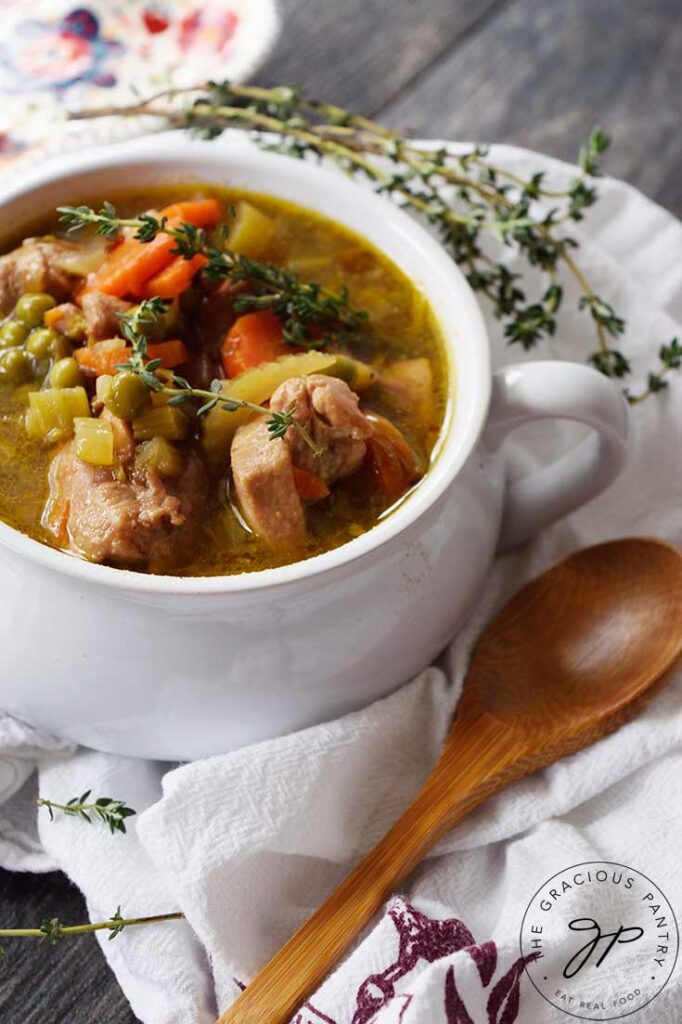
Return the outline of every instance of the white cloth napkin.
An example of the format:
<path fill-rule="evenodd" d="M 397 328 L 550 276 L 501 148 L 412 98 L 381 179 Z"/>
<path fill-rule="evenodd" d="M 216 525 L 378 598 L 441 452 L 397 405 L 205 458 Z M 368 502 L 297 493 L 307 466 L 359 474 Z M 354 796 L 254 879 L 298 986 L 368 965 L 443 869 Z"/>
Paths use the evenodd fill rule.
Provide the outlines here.
<path fill-rule="evenodd" d="M 648 534 L 682 542 L 682 379 L 671 374 L 669 391 L 633 409 L 631 453 L 626 471 L 607 493 L 526 546 L 497 560 L 478 608 L 442 662 L 388 698 L 342 719 L 209 760 L 173 767 L 69 748 L 5 717 L 0 724 L 0 860 L 6 868 L 40 871 L 60 866 L 84 892 L 92 919 L 109 918 L 120 904 L 124 916 L 183 910 L 188 921 L 126 931 L 101 945 L 138 1018 L 146 1024 L 208 1024 L 381 835 L 413 797 L 436 757 L 448 726 L 472 642 L 492 613 L 525 581 L 568 552 L 608 537 Z M 555 872 L 579 861 L 620 861 L 653 878 L 675 906 L 682 907 L 680 779 L 682 775 L 682 676 L 643 713 L 613 736 L 510 788 L 484 805 L 447 837 L 296 1018 L 298 1024 L 402 1024 L 557 1022 L 567 1018 L 537 995 L 520 968 L 518 937 L 524 909 L 537 888 Z M 581 240 L 580 259 L 596 290 L 610 300 L 629 323 L 625 347 L 640 379 L 682 319 L 682 228 L 673 218 L 627 185 L 605 178 L 600 204 L 574 232 Z M 52 822 L 32 808 L 36 763 L 40 795 L 59 801 L 87 790 L 124 799 L 138 811 L 125 836 L 63 817 Z M 589 322 L 571 310 L 570 288 L 556 341 L 532 355 L 580 359 L 594 346 Z M 572 167 L 510 147 L 493 147 L 494 161 L 525 175 L 542 168 L 559 184 L 572 177 Z M 680 972 L 637 1021 L 673 1024 L 682 995 Z M 533 455 L 518 440 L 509 447 L 527 467 L 574 434 L 559 426 L 537 438 Z M 490 322 L 496 364 L 520 355 L 504 346 L 498 323 Z"/>

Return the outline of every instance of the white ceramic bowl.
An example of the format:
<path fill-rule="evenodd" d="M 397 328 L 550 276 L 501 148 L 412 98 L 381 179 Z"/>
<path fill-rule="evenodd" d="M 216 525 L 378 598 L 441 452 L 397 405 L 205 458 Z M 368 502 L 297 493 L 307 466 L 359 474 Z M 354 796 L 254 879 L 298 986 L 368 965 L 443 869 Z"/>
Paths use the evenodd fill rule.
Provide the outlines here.
<path fill-rule="evenodd" d="M 408 500 L 369 532 L 341 547 L 295 565 L 231 577 L 187 578 L 145 575 L 86 562 L 47 547 L 0 523 L 0 650 L 0 707 L 64 736 L 96 748 L 147 757 L 188 759 L 214 754 L 339 715 L 383 696 L 427 664 L 445 645 L 477 595 L 499 541 L 514 544 L 605 488 L 619 470 L 625 456 L 626 410 L 620 393 L 608 380 L 586 367 L 565 363 L 528 363 L 491 375 L 486 331 L 479 307 L 461 272 L 426 231 L 383 198 L 327 169 L 259 150 L 240 135 L 205 144 L 171 134 L 54 161 L 2 199 L 2 229 L 6 237 L 61 203 L 77 203 L 123 188 L 167 183 L 216 182 L 272 194 L 302 204 L 349 226 L 380 248 L 423 289 L 444 331 L 450 366 L 451 401 L 434 465 Z M 497 449 L 506 432 L 523 423 L 546 416 L 573 419 L 594 428 L 590 438 L 559 461 L 505 489 L 504 465 Z"/>

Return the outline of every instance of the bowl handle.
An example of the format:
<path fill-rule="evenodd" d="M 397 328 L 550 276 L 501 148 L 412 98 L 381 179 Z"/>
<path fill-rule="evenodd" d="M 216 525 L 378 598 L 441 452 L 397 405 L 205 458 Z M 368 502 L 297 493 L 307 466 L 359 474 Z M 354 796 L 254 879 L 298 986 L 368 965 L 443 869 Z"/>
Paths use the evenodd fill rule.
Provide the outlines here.
<path fill-rule="evenodd" d="M 489 418 L 484 439 L 491 449 L 498 448 L 508 433 L 523 424 L 540 419 L 567 419 L 588 425 L 593 431 L 585 441 L 549 465 L 534 471 L 509 485 L 507 491 L 500 536 L 500 548 L 505 549 L 524 541 L 545 526 L 588 501 L 606 488 L 619 473 L 625 460 L 628 420 L 626 402 L 619 388 L 600 373 L 580 364 L 558 361 L 538 361 L 504 367 L 494 374 Z"/>

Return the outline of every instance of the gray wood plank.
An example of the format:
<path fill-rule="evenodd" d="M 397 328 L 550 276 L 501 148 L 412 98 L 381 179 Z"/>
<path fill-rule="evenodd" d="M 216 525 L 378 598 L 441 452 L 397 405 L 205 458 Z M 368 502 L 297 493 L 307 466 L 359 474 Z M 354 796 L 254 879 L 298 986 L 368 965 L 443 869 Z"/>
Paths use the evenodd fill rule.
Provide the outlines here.
<path fill-rule="evenodd" d="M 551 153 L 565 159 L 575 159 L 579 145 L 593 124 L 600 122 L 614 138 L 606 166 L 608 171 L 631 182 L 678 214 L 682 212 L 682 139 L 679 97 L 679 70 L 682 65 L 682 22 L 678 0 L 574 0 L 570 3 L 544 0 L 521 0 L 498 11 L 478 32 L 465 38 L 427 71 L 413 88 L 381 110 L 381 118 L 399 129 L 434 137 L 510 142 Z"/>
<path fill-rule="evenodd" d="M 283 20 L 283 33 L 277 48 L 257 77 L 264 84 L 300 84 L 315 97 L 350 106 L 368 115 L 395 96 L 436 58 L 447 51 L 456 40 L 474 31 L 495 11 L 505 6 L 509 0 L 407 0 L 280 0 Z"/>

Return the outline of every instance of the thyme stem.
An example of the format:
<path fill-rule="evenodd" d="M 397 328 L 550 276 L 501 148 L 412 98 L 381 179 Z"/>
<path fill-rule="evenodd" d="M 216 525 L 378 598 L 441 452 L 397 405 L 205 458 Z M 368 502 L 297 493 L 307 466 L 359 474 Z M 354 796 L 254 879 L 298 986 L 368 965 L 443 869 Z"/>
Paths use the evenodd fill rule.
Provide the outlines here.
<path fill-rule="evenodd" d="M 181 912 L 175 912 L 164 914 L 130 918 L 124 918 L 119 915 L 120 907 L 116 914 L 106 921 L 68 926 L 63 925 L 56 919 L 48 919 L 38 928 L 0 929 L 0 938 L 37 938 L 54 942 L 63 937 L 77 935 L 106 930 L 118 934 L 126 927 L 151 925 L 176 920 L 182 920 L 186 916 Z"/>
<path fill-rule="evenodd" d="M 438 230 L 443 244 L 455 261 L 463 265 L 472 288 L 483 293 L 492 303 L 496 315 L 503 321 L 507 342 L 529 349 L 556 331 L 556 315 L 564 297 L 557 273 L 561 266 L 575 279 L 581 292 L 578 307 L 592 317 L 598 347 L 587 360 L 608 377 L 624 378 L 632 371 L 628 359 L 609 342 L 624 332 L 625 324 L 608 303 L 595 293 L 573 254 L 578 242 L 557 230 L 568 223 L 580 221 L 597 199 L 596 179 L 600 172 L 599 163 L 610 142 L 600 127 L 593 130 L 579 154 L 580 174 L 564 189 L 546 187 L 544 171 L 531 175 L 528 180 L 487 160 L 487 149 L 479 145 L 459 154 L 419 145 L 371 119 L 350 112 L 341 107 L 306 97 L 294 88 L 207 82 L 180 90 L 160 91 L 145 101 L 123 107 L 107 107 L 76 113 L 76 118 L 151 115 L 171 127 L 184 127 L 212 139 L 228 127 L 253 132 L 259 145 L 297 157 L 329 157 L 349 174 L 367 177 L 375 189 L 416 211 Z M 482 251 L 479 235 L 489 233 L 504 247 L 513 247 L 548 278 L 548 287 L 536 300 L 528 302 L 517 275 Z M 625 393 L 632 403 L 666 388 L 665 374 L 681 365 L 674 342 L 662 346 L 658 369 L 649 373 L 647 388 L 637 396 Z M 182 95 L 194 98 L 187 106 L 174 103 Z M 448 185 L 455 195 L 443 192 L 442 185 Z M 543 200 L 550 204 L 549 210 L 537 204 Z"/>
<path fill-rule="evenodd" d="M 351 163 L 356 169 L 361 171 L 376 183 L 387 185 L 391 179 L 390 175 L 383 172 L 354 149 L 345 144 L 325 138 L 318 131 L 289 126 L 286 132 L 299 141 L 310 144 L 323 153 L 339 161 Z M 260 114 L 249 109 L 227 106 L 212 107 L 207 103 L 204 108 L 199 104 L 194 107 L 200 117 L 202 109 L 206 109 L 206 115 L 209 120 L 217 115 L 231 122 L 247 121 L 250 125 L 275 133 L 281 132 L 283 124 L 275 118 Z M 423 199 L 398 184 L 393 190 L 422 213 L 429 213 L 429 204 Z M 452 210 L 446 210 L 443 215 L 452 224 L 467 225 L 472 223 L 472 218 L 465 214 L 459 214 Z M 487 221 L 484 226 L 489 230 L 502 230 L 510 226 L 509 222 Z M 527 218 L 519 218 L 513 226 L 529 226 L 532 222 Z"/>
<path fill-rule="evenodd" d="M 208 400 L 212 408 L 217 405 L 229 412 L 237 408 L 244 408 L 259 414 L 270 417 L 268 427 L 272 437 L 282 437 L 287 428 L 291 425 L 310 449 L 316 458 L 322 457 L 325 449 L 321 446 L 317 445 L 305 427 L 294 418 L 295 409 L 277 414 L 270 409 L 247 400 L 228 397 L 221 398 L 217 392 L 192 387 L 180 388 L 163 385 L 158 391 L 168 394 L 172 397 L 191 397 Z M 283 432 L 280 427 L 280 420 L 276 417 L 284 417 L 285 427 Z"/>
<path fill-rule="evenodd" d="M 79 797 L 75 797 L 65 803 L 60 803 L 42 798 L 36 800 L 36 806 L 47 808 L 51 820 L 54 820 L 54 811 L 57 810 L 68 816 L 74 816 L 89 823 L 95 818 L 108 825 L 111 833 L 119 832 L 126 833 L 125 819 L 135 815 L 136 811 L 126 805 L 124 801 L 119 800 L 108 797 L 100 797 L 90 801 L 91 790 L 88 790 Z"/>
<path fill-rule="evenodd" d="M 589 282 L 569 252 L 564 254 L 564 262 L 571 272 L 581 289 L 585 298 L 589 298 L 593 294 Z M 604 354 L 608 353 L 609 349 L 608 343 L 606 337 L 606 331 L 603 323 L 597 320 L 594 324 L 600 350 Z"/>

